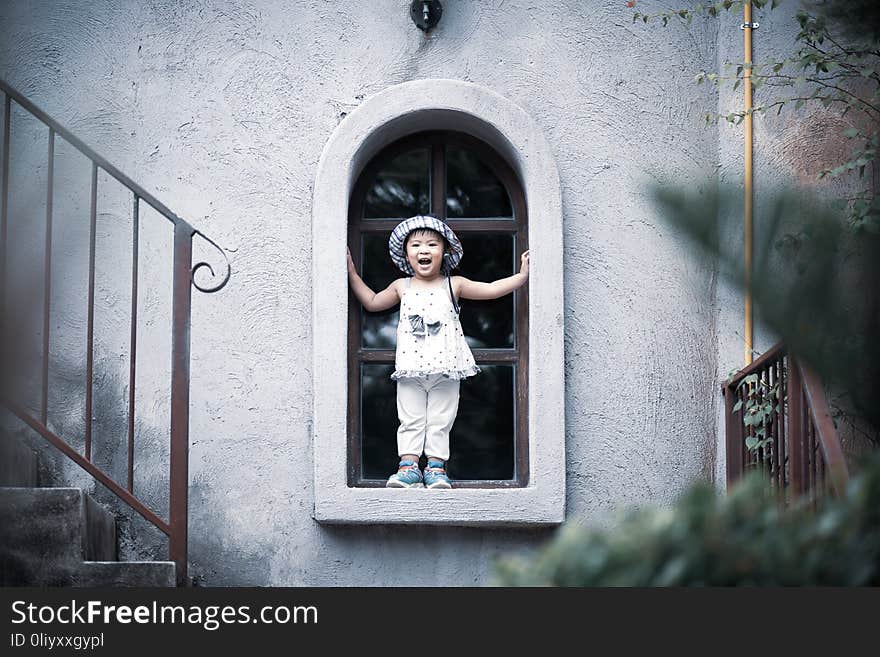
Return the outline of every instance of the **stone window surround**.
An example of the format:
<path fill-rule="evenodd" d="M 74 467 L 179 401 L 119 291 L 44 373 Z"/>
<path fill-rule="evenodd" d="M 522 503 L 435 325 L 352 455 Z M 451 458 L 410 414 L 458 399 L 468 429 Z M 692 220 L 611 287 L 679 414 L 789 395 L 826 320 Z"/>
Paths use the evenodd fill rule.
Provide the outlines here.
<path fill-rule="evenodd" d="M 474 84 L 456 80 L 428 79 L 394 85 L 367 99 L 338 125 L 325 146 L 318 167 L 313 196 L 312 235 L 312 280 L 322 284 L 312 286 L 314 517 L 320 523 L 359 524 L 394 523 L 523 526 L 560 524 L 564 519 L 565 501 L 564 351 L 561 187 L 550 145 L 537 125 L 523 109 L 496 93 Z M 385 145 L 407 135 L 430 129 L 463 131 L 486 142 L 505 158 L 520 178 L 529 208 L 529 242 L 531 255 L 529 323 L 529 486 L 520 488 L 428 490 L 419 489 L 354 488 L 347 485 L 346 415 L 347 411 L 347 312 L 348 286 L 345 256 L 349 197 L 360 171 Z"/>

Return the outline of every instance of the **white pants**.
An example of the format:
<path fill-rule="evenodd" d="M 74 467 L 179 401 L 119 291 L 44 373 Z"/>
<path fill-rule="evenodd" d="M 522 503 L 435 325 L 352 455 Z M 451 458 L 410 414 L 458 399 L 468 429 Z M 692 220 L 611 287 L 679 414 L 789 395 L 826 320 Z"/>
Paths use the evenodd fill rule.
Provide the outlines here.
<path fill-rule="evenodd" d="M 400 424 L 397 436 L 398 454 L 426 455 L 447 461 L 449 457 L 449 434 L 456 417 L 459 401 L 460 381 L 448 378 L 439 373 L 425 377 L 415 378 L 402 378 L 397 381 L 397 407 Z"/>

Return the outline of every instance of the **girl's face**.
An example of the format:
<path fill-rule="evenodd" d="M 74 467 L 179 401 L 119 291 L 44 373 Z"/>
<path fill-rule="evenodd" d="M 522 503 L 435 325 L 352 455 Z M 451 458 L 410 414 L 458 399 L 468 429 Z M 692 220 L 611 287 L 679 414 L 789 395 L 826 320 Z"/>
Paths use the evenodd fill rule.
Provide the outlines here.
<path fill-rule="evenodd" d="M 442 269 L 445 246 L 445 241 L 441 235 L 433 231 L 425 230 L 413 231 L 408 237 L 406 244 L 406 252 L 408 261 L 418 278 L 431 279 L 438 277 Z"/>

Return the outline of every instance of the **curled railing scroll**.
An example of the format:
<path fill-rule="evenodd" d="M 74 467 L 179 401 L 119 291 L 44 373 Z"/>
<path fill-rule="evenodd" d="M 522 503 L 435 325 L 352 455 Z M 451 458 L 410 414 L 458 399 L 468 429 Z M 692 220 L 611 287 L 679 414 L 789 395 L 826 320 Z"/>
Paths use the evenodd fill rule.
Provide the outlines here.
<path fill-rule="evenodd" d="M 199 284 L 196 279 L 196 274 L 199 269 L 203 268 L 207 268 L 213 279 L 217 276 L 212 266 L 207 262 L 202 261 L 193 266 L 192 271 L 192 283 L 195 288 L 204 293 L 213 293 L 217 292 L 225 286 L 231 277 L 231 265 L 225 251 L 217 244 L 200 231 L 196 230 L 193 234 L 199 236 L 214 247 L 224 258 L 226 267 L 226 271 L 221 281 L 217 285 L 205 287 Z"/>

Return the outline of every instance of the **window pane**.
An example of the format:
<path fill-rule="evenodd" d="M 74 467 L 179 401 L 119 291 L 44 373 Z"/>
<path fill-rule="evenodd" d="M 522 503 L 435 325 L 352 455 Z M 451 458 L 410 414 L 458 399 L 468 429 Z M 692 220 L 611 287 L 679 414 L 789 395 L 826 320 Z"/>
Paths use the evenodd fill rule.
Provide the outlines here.
<path fill-rule="evenodd" d="M 430 207 L 430 174 L 429 169 L 430 149 L 421 148 L 402 154 L 391 160 L 377 175 L 367 192 L 364 207 L 364 218 L 404 218 L 418 214 L 428 214 Z"/>
<path fill-rule="evenodd" d="M 362 233 L 362 277 L 366 284 L 375 292 L 383 291 L 393 280 L 405 275 L 391 261 L 388 251 L 388 240 L 391 232 L 385 233 Z M 399 305 L 379 313 L 366 311 L 361 306 L 362 320 L 362 348 L 389 349 L 396 349 L 396 332 L 399 315 Z"/>
<path fill-rule="evenodd" d="M 512 348 L 514 344 L 514 294 L 509 294 L 498 299 L 482 301 L 462 299 L 460 320 L 468 343 L 473 348 Z M 514 236 L 507 234 L 498 235 L 457 233 L 464 249 L 464 256 L 458 269 L 453 272 L 475 281 L 489 282 L 510 276 L 514 273 Z"/>
<path fill-rule="evenodd" d="M 484 301 L 462 300 L 461 324 L 470 348 L 514 348 L 514 295 L 509 294 L 501 298 Z M 460 267 L 454 272 L 476 281 L 490 282 L 514 274 L 514 236 L 505 234 L 498 235 L 459 233 L 465 254 Z M 363 279 L 371 289 L 378 292 L 386 288 L 391 281 L 405 275 L 391 263 L 386 244 L 391 233 L 363 233 Z M 362 343 L 363 348 L 390 349 L 396 348 L 396 330 L 399 317 L 399 305 L 387 311 L 375 313 L 361 309 L 363 322 Z"/>
<path fill-rule="evenodd" d="M 455 147 L 448 147 L 446 152 L 447 170 L 447 217 L 458 218 L 513 217 L 509 196 L 498 177 L 471 151 Z"/>
<path fill-rule="evenodd" d="M 361 410 L 362 462 L 362 477 L 368 479 L 387 479 L 397 468 L 398 460 L 396 436 L 398 424 L 396 402 L 396 383 L 390 379 L 393 369 L 392 364 L 361 364 L 361 383 L 362 389 Z"/>
<path fill-rule="evenodd" d="M 482 371 L 475 376 L 462 381 L 458 414 L 450 436 L 451 455 L 447 468 L 449 476 L 454 480 L 494 479 L 511 480 L 514 475 L 515 420 L 514 365 L 481 365 Z"/>
<path fill-rule="evenodd" d="M 515 421 L 514 365 L 481 365 L 482 372 L 462 382 L 458 415 L 450 436 L 451 453 L 448 471 L 453 480 L 512 479 L 514 474 Z M 396 406 L 396 383 L 389 379 L 394 367 L 389 364 L 361 364 L 362 397 L 361 402 L 362 470 L 365 479 L 385 479 L 396 470 L 398 461 L 396 436 L 398 424 Z"/>

